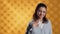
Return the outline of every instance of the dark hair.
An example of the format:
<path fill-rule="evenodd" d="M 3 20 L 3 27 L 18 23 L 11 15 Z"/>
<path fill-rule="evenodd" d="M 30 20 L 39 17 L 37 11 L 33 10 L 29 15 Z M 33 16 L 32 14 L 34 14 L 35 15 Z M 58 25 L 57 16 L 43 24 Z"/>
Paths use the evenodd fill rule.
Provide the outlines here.
<path fill-rule="evenodd" d="M 33 13 L 33 18 L 35 21 L 40 18 L 39 17 L 37 14 L 37 10 L 41 7 L 45 7 L 47 10 L 47 6 L 45 4 L 41 3 L 39 3 L 36 8 L 35 11 L 34 15 Z M 43 23 L 47 23 L 48 19 L 47 21 L 46 14 L 43 18 Z"/>

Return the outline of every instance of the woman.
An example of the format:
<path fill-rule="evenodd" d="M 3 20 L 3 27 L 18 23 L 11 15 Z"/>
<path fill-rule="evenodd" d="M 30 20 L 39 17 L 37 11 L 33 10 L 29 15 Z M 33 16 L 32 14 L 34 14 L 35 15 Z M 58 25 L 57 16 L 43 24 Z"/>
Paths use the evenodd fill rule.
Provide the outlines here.
<path fill-rule="evenodd" d="M 45 4 L 41 3 L 37 5 L 35 12 L 33 15 L 33 18 L 30 22 L 27 28 L 26 34 L 52 34 L 52 29 L 50 19 L 49 21 L 46 17 L 47 6 Z"/>

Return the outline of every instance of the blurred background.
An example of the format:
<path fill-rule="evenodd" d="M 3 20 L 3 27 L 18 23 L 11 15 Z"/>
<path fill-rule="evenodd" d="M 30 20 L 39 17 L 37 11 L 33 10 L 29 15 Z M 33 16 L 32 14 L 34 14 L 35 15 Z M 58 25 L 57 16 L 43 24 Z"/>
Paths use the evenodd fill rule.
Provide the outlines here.
<path fill-rule="evenodd" d="M 41 2 L 46 4 L 48 8 L 47 11 L 47 18 L 51 20 L 52 26 L 53 34 L 60 34 L 60 0 L 0 0 L 0 34 L 25 34 L 26 30 L 27 27 L 30 20 L 31 20 L 34 13 L 36 7 L 38 3 L 42 3 Z"/>

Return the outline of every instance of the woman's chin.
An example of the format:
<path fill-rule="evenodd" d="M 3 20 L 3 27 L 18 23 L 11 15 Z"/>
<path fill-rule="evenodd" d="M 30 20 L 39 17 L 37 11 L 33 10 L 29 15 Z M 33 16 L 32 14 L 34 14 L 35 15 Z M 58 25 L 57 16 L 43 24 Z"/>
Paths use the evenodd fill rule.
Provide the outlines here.
<path fill-rule="evenodd" d="M 39 19 L 42 19 L 42 17 L 39 17 Z"/>

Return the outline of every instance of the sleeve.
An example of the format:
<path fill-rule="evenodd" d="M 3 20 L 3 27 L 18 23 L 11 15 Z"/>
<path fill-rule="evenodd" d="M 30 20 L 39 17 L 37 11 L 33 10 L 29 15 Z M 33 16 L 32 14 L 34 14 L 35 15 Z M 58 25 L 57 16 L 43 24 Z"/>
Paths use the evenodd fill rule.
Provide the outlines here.
<path fill-rule="evenodd" d="M 49 28 L 50 26 L 49 30 L 49 34 L 52 34 L 52 25 L 50 20 L 49 22 Z"/>
<path fill-rule="evenodd" d="M 28 34 L 30 30 L 32 27 L 31 23 L 29 23 L 25 34 Z"/>

